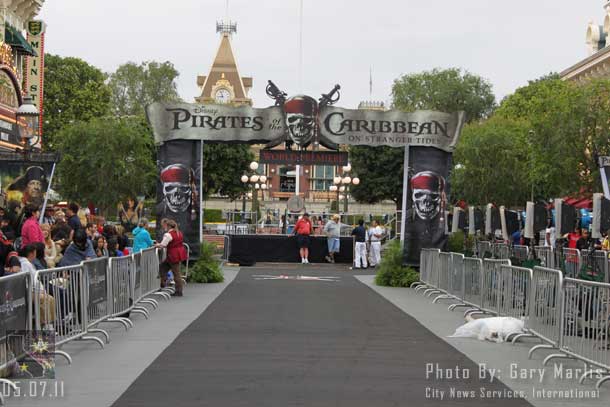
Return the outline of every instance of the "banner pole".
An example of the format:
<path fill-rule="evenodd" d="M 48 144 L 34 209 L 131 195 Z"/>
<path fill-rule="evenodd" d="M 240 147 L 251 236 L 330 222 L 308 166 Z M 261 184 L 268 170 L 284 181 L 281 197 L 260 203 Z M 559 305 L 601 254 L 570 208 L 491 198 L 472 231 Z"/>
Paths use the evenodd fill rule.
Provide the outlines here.
<path fill-rule="evenodd" d="M 200 164 L 199 187 L 199 229 L 199 242 L 201 246 L 203 239 L 203 223 L 204 219 L 203 216 L 204 212 L 203 201 L 203 149 L 204 143 L 202 139 L 200 142 Z"/>
<path fill-rule="evenodd" d="M 409 145 L 406 145 L 404 152 L 404 160 L 403 183 L 403 190 L 401 212 L 401 217 L 400 238 L 401 246 L 404 252 L 405 242 L 406 220 L 407 205 L 409 178 Z"/>
<path fill-rule="evenodd" d="M 610 175 L 608 168 L 608 164 L 610 164 L 610 157 L 606 156 L 596 156 L 596 160 L 599 168 L 604 196 L 606 199 L 610 199 L 610 189 L 608 183 L 608 178 Z"/>
<path fill-rule="evenodd" d="M 41 211 L 41 215 L 39 217 L 39 224 L 42 225 L 44 219 L 44 215 L 46 208 L 48 200 L 49 190 L 51 189 L 52 183 L 53 178 L 56 166 L 56 162 L 54 162 L 52 168 L 49 180 L 49 184 L 47 190 L 45 194 L 45 197 Z"/>

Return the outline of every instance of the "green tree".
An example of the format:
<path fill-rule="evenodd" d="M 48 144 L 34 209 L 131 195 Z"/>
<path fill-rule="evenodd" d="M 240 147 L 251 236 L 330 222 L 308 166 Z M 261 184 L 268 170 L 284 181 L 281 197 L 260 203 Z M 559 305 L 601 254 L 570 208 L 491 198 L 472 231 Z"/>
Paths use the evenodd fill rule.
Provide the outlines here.
<path fill-rule="evenodd" d="M 111 91 L 105 83 L 106 77 L 102 71 L 80 59 L 71 57 L 62 57 L 49 54 L 45 54 L 45 91 L 43 134 L 43 143 L 46 149 L 55 149 L 55 138 L 58 132 L 65 126 L 77 121 L 84 121 L 103 116 L 109 113 L 110 107 Z"/>
<path fill-rule="evenodd" d="M 469 122 L 488 117 L 493 111 L 496 105 L 491 85 L 488 81 L 476 75 L 454 68 L 449 69 L 435 69 L 421 73 L 404 75 L 394 81 L 392 91 L 394 108 L 406 111 L 412 111 L 420 109 L 438 110 L 448 112 L 465 111 Z M 357 201 L 374 203 L 387 199 L 401 205 L 403 184 L 402 180 L 404 153 L 403 149 L 380 147 L 357 146 L 350 148 L 350 158 L 354 171 L 361 179 L 360 185 L 352 188 L 352 194 Z"/>
<path fill-rule="evenodd" d="M 138 64 L 131 62 L 121 65 L 115 72 L 110 75 L 109 86 L 112 92 L 112 104 L 114 112 L 120 116 L 128 115 L 135 116 L 144 115 L 145 106 L 156 101 L 176 101 L 180 99 L 177 90 L 176 80 L 179 74 L 172 63 L 168 61 L 164 62 L 149 61 Z"/>
<path fill-rule="evenodd" d="M 57 136 L 57 148 L 61 153 L 61 159 L 57 169 L 59 193 L 66 199 L 82 203 L 93 202 L 105 213 L 109 209 L 115 207 L 116 203 L 135 194 L 145 193 L 156 178 L 155 165 L 151 157 L 152 139 L 146 125 L 140 119 L 104 117 L 90 120 L 89 122 L 78 122 L 63 128 Z"/>
<path fill-rule="evenodd" d="M 454 167 L 451 176 L 452 194 L 454 198 L 466 200 L 469 204 L 483 205 L 491 202 L 506 206 L 521 205 L 529 199 L 530 187 L 528 174 L 529 170 L 528 165 L 529 161 L 527 139 L 530 127 L 528 122 L 494 116 L 486 121 L 473 123 L 465 126 L 460 140 L 453 155 Z"/>
<path fill-rule="evenodd" d="M 249 163 L 255 158 L 249 145 L 237 144 L 226 144 L 204 143 L 203 150 L 203 199 L 207 199 L 210 195 L 215 193 L 228 197 L 233 200 L 241 196 L 247 190 L 239 178 L 247 171 Z"/>
<path fill-rule="evenodd" d="M 587 189 L 592 189 L 591 167 L 587 165 L 591 151 L 590 127 L 587 131 L 586 122 L 593 125 L 603 116 L 603 104 L 595 107 L 588 98 L 596 99 L 596 92 L 604 90 L 599 81 L 580 86 L 562 80 L 556 75 L 552 74 L 531 82 L 503 100 L 496 113 L 500 117 L 512 119 L 526 120 L 530 127 L 526 141 L 529 151 L 527 167 L 528 183 L 534 186 L 534 196 L 547 199 L 572 193 L 579 193 L 583 187 Z"/>
<path fill-rule="evenodd" d="M 392 91 L 394 107 L 404 111 L 411 111 L 427 109 L 448 112 L 465 111 L 467 122 L 487 117 L 492 113 L 496 105 L 492 87 L 488 81 L 479 76 L 457 68 L 435 69 L 421 73 L 405 75 L 394 81 Z"/>

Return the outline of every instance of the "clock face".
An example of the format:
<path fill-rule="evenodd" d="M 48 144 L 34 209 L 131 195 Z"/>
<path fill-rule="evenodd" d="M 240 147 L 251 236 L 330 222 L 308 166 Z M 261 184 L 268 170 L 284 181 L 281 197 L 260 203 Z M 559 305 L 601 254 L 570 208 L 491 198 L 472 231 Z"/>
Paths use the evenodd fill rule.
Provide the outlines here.
<path fill-rule="evenodd" d="M 215 95 L 215 99 L 217 103 L 221 103 L 224 104 L 229 103 L 231 99 L 231 95 L 229 91 L 226 89 L 220 89 L 216 91 Z"/>

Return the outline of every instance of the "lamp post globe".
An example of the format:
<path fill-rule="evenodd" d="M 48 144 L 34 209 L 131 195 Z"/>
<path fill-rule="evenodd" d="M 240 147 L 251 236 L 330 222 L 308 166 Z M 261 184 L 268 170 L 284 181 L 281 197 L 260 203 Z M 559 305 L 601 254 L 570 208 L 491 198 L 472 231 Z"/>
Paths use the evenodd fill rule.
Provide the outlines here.
<path fill-rule="evenodd" d="M 32 99 L 28 94 L 23 98 L 23 102 L 15 113 L 21 138 L 26 142 L 26 148 L 33 144 L 32 140 L 38 138 L 39 124 L 39 112 L 35 105 L 33 104 Z"/>
<path fill-rule="evenodd" d="M 341 177 L 337 176 L 333 178 L 333 184 L 337 185 L 341 183 L 342 179 Z"/>
<path fill-rule="evenodd" d="M 344 173 L 345 172 L 350 172 L 352 167 L 350 166 L 352 165 L 348 163 L 348 164 L 342 167 Z"/>
<path fill-rule="evenodd" d="M 241 182 L 245 184 L 246 183 L 248 183 L 249 179 L 250 178 L 246 175 L 242 175 L 241 180 Z"/>
<path fill-rule="evenodd" d="M 343 184 L 347 184 L 346 185 L 351 183 L 351 177 L 347 176 L 343 178 L 342 181 Z"/>
<path fill-rule="evenodd" d="M 265 175 L 261 175 L 259 178 L 259 180 L 261 183 L 265 183 L 267 181 L 267 177 Z"/>
<path fill-rule="evenodd" d="M 257 170 L 259 166 L 260 165 L 256 162 L 254 161 L 250 163 L 249 168 L 253 171 Z"/>
<path fill-rule="evenodd" d="M 352 180 L 353 185 L 359 185 L 360 183 L 360 179 L 358 177 L 354 177 Z"/>
<path fill-rule="evenodd" d="M 257 183 L 259 180 L 259 176 L 257 175 L 254 175 L 250 176 L 250 182 L 255 183 Z"/>
<path fill-rule="evenodd" d="M 331 185 L 330 187 L 330 191 L 332 192 L 336 192 L 338 189 L 337 185 Z"/>

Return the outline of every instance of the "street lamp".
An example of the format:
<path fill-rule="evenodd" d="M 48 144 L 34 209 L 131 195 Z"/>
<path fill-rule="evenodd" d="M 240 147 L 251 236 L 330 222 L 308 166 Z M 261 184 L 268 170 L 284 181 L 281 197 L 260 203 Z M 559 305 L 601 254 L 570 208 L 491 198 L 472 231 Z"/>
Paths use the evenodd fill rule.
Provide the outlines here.
<path fill-rule="evenodd" d="M 39 112 L 36 106 L 32 102 L 32 98 L 27 94 L 23 99 L 22 103 L 19 107 L 15 114 L 20 137 L 23 141 L 23 150 L 21 150 L 26 158 L 32 146 L 37 144 L 40 140 L 39 131 Z"/>
<path fill-rule="evenodd" d="M 347 165 L 341 167 L 342 173 L 341 175 L 337 174 L 333 179 L 333 184 L 329 188 L 330 192 L 337 193 L 337 212 L 339 212 L 339 204 L 341 200 L 344 200 L 344 212 L 347 213 L 348 211 L 349 185 L 359 185 L 361 180 L 357 177 L 353 177 L 349 175 L 352 169 L 351 164 L 348 163 Z"/>
<path fill-rule="evenodd" d="M 243 195 L 242 212 L 246 212 L 246 197 L 253 199 L 252 210 L 256 211 L 258 207 L 258 190 L 265 191 L 271 187 L 267 184 L 268 178 L 264 175 L 260 175 L 256 173 L 259 167 L 259 162 L 254 161 L 249 164 L 250 174 L 246 173 L 241 176 L 241 182 L 245 185 L 252 188 L 252 191 L 248 192 L 249 193 Z M 263 193 L 263 200 L 264 198 L 264 191 Z"/>

